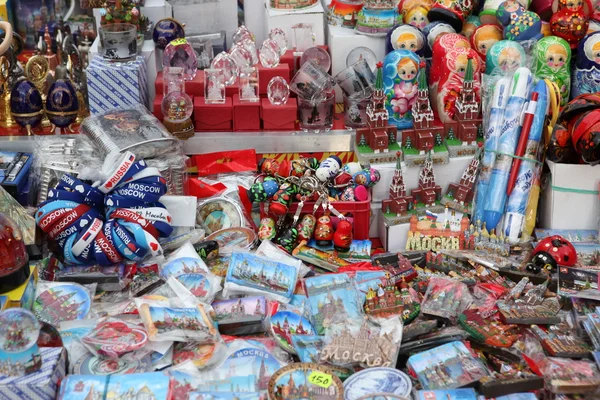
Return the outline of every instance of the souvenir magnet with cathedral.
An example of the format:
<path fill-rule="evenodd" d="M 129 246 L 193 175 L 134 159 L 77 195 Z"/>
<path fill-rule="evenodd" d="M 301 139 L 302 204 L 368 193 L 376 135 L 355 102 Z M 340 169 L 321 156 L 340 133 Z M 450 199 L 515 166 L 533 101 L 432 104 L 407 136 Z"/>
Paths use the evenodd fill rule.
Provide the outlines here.
<path fill-rule="evenodd" d="M 88 316 L 91 306 L 91 299 L 90 294 L 87 288 L 81 285 L 73 283 L 58 283 L 49 282 L 38 284 L 35 299 L 32 310 L 37 317 L 42 321 L 58 327 L 60 322 L 84 319 Z"/>
<path fill-rule="evenodd" d="M 270 318 L 270 326 L 271 332 L 281 347 L 288 352 L 295 354 L 295 350 L 292 341 L 292 335 L 314 335 L 315 331 L 311 323 L 304 317 L 290 311 L 279 311 Z"/>

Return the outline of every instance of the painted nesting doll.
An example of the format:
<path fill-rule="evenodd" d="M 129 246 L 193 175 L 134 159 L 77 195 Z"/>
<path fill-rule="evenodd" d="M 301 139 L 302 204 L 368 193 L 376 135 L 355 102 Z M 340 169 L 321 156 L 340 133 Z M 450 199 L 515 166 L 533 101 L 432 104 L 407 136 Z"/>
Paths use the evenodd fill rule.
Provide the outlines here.
<path fill-rule="evenodd" d="M 485 0 L 482 9 L 479 14 L 480 19 L 482 24 L 499 24 L 496 14 L 500 6 L 504 0 Z M 528 0 L 520 0 L 519 3 L 526 9 L 528 9 L 530 1 Z"/>
<path fill-rule="evenodd" d="M 386 98 L 386 105 L 389 115 L 389 123 L 395 125 L 400 129 L 407 129 L 412 127 L 412 106 L 416 100 L 416 96 L 418 90 L 417 77 L 419 69 L 420 59 L 415 53 L 407 50 L 394 50 L 385 57 L 383 73 L 384 77 L 384 87 Z"/>
<path fill-rule="evenodd" d="M 457 33 L 462 31 L 464 21 L 472 12 L 478 1 L 447 0 L 436 0 L 428 14 L 429 21 L 442 21 L 448 23 L 454 28 Z"/>
<path fill-rule="evenodd" d="M 600 92 L 600 32 L 594 32 L 584 37 L 579 44 L 577 54 L 574 72 L 573 72 L 572 95 L 573 98 L 583 94 Z"/>
<path fill-rule="evenodd" d="M 584 0 L 558 0 L 558 8 L 556 12 L 552 14 L 550 21 L 550 25 L 553 35 L 563 38 L 570 44 L 571 49 L 575 49 L 580 41 L 587 33 L 590 16 L 590 11 L 587 5 L 584 7 Z"/>
<path fill-rule="evenodd" d="M 407 50 L 412 51 L 419 55 L 422 54 L 425 44 L 425 38 L 422 32 L 417 28 L 411 25 L 397 25 L 387 34 L 386 47 L 386 53 L 389 53 L 395 50 Z"/>
<path fill-rule="evenodd" d="M 447 53 L 452 50 L 472 50 L 469 41 L 464 36 L 454 33 L 449 33 L 440 37 L 434 44 L 433 49 L 432 64 L 429 73 L 429 79 L 430 95 L 432 103 L 436 103 L 438 96 L 439 81 L 442 77 L 442 71 L 445 67 Z"/>
<path fill-rule="evenodd" d="M 399 2 L 398 9 L 404 24 L 408 24 L 416 27 L 422 30 L 429 22 L 427 15 L 433 4 L 433 0 L 403 0 Z"/>
<path fill-rule="evenodd" d="M 480 18 L 477 16 L 472 15 L 468 17 L 463 25 L 463 29 L 461 33 L 469 40 L 476 29 L 477 28 L 482 25 Z"/>
<path fill-rule="evenodd" d="M 517 42 L 506 40 L 502 40 L 495 43 L 487 53 L 486 62 L 486 68 L 485 73 L 489 75 L 494 75 L 499 74 L 504 75 L 508 73 L 513 72 L 520 67 L 525 66 L 526 56 L 525 52 L 522 46 Z"/>
<path fill-rule="evenodd" d="M 556 83 L 559 89 L 561 96 L 561 106 L 563 106 L 569 101 L 570 87 L 570 72 L 571 50 L 570 45 L 564 39 L 553 36 L 543 38 L 536 43 L 533 50 L 534 66 L 533 72 L 536 78 L 541 79 L 548 79 Z"/>
<path fill-rule="evenodd" d="M 503 34 L 502 29 L 497 25 L 491 24 L 487 24 L 481 26 L 476 29 L 470 39 L 472 47 L 477 53 L 484 62 L 488 52 L 494 44 L 503 39 Z"/>
<path fill-rule="evenodd" d="M 444 34 L 449 33 L 457 33 L 452 26 L 446 23 L 440 21 L 436 21 L 428 24 L 423 30 L 427 42 L 424 53 L 426 58 L 430 58 L 432 56 L 432 52 L 433 46 L 437 38 Z"/>
<path fill-rule="evenodd" d="M 535 39 L 537 40 L 542 38 L 541 27 L 541 21 L 538 15 L 525 9 L 520 3 L 515 0 L 508 0 L 501 3 L 496 12 L 496 17 L 499 23 L 504 26 L 504 38 L 510 40 L 519 41 Z"/>
<path fill-rule="evenodd" d="M 29 135 L 33 134 L 33 129 L 39 126 L 44 116 L 44 110 L 42 97 L 40 92 L 34 84 L 27 80 L 21 80 L 16 83 L 11 92 L 10 99 L 10 105 L 11 113 L 15 121 L 23 128 L 25 128 Z"/>

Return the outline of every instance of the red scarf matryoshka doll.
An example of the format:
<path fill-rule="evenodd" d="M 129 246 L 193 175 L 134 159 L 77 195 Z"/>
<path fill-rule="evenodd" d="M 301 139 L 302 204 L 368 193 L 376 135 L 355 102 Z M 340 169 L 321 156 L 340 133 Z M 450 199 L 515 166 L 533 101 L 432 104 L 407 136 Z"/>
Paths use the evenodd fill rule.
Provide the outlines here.
<path fill-rule="evenodd" d="M 437 112 L 439 119 L 444 123 L 453 121 L 455 113 L 455 103 L 463 89 L 463 85 L 465 78 L 472 79 L 477 102 L 480 102 L 481 76 L 481 61 L 475 50 L 468 48 L 456 48 L 446 52 L 439 69 L 435 72 L 439 74 L 436 80 L 437 82 L 437 96 L 435 96 L 433 107 Z M 471 60 L 471 71 L 467 75 L 469 60 Z"/>

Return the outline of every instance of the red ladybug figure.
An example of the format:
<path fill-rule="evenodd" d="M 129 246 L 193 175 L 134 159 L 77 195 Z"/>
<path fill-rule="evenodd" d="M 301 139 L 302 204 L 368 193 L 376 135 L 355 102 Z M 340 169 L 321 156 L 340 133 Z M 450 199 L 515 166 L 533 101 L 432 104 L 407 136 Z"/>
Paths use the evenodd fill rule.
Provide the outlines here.
<path fill-rule="evenodd" d="M 335 250 L 342 252 L 349 252 L 353 237 L 352 232 L 353 227 L 349 220 L 344 219 L 339 221 L 338 225 L 333 237 L 333 241 Z"/>
<path fill-rule="evenodd" d="M 554 235 L 540 241 L 534 249 L 532 258 L 526 267 L 528 272 L 535 273 L 539 273 L 543 269 L 554 271 L 560 266 L 573 267 L 577 262 L 577 256 L 576 251 L 572 244 L 562 237 L 558 235 Z"/>

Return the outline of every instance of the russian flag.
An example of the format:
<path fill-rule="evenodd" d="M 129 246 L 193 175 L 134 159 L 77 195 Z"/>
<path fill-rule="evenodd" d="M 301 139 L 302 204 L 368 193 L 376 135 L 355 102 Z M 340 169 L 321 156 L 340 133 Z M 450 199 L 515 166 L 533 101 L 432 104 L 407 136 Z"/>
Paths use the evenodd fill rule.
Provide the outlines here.
<path fill-rule="evenodd" d="M 425 213 L 426 218 L 432 221 L 437 221 L 438 217 L 438 215 L 428 210 L 426 210 Z"/>

